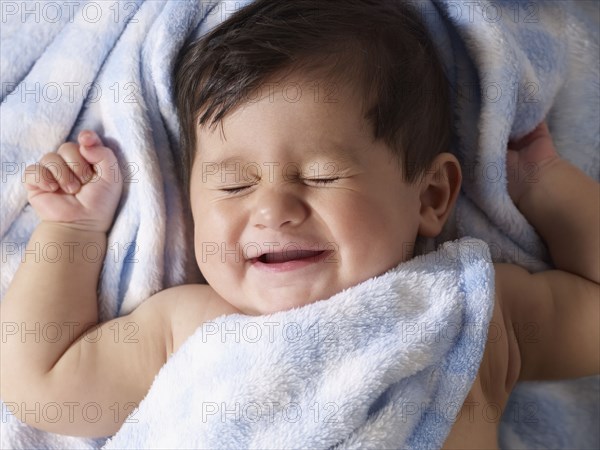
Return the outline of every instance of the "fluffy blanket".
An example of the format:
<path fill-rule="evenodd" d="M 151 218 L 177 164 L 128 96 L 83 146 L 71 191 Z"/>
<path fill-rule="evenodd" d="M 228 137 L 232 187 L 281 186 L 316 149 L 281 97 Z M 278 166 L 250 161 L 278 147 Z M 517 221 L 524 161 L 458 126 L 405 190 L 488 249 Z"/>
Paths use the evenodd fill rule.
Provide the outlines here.
<path fill-rule="evenodd" d="M 0 291 L 3 295 L 18 265 L 37 218 L 27 203 L 21 180 L 23 169 L 85 128 L 94 128 L 117 153 L 125 176 L 125 191 L 109 240 L 109 251 L 99 285 L 100 314 L 102 321 L 129 312 L 156 291 L 180 283 L 193 274 L 189 228 L 189 213 L 183 205 L 174 170 L 180 155 L 170 73 L 176 54 L 188 37 L 204 33 L 248 2 L 148 1 L 137 0 L 125 2 L 2 2 L 0 71 L 1 85 L 0 136 L 2 176 L 0 231 L 2 242 L 2 267 Z M 439 1 L 422 0 L 416 3 L 440 51 L 454 88 L 455 140 L 453 147 L 465 171 L 463 188 L 456 210 L 439 239 L 425 243 L 425 251 L 434 250 L 439 243 L 468 235 L 487 241 L 493 261 L 514 262 L 534 271 L 550 267 L 548 254 L 540 238 L 510 201 L 506 190 L 505 151 L 508 140 L 524 135 L 546 117 L 560 154 L 594 178 L 600 179 L 599 5 L 595 2 Z M 520 384 L 511 399 L 500 430 L 500 442 L 503 447 L 599 448 L 600 439 L 596 425 L 600 418 L 598 377 L 569 382 Z M 10 413 L 10 408 L 2 404 L 2 448 L 98 448 L 105 442 L 47 434 L 21 424 Z"/>
<path fill-rule="evenodd" d="M 482 356 L 494 302 L 493 268 L 486 243 L 478 240 L 464 238 L 460 241 L 446 243 L 437 251 L 401 264 L 383 275 L 373 278 L 324 300 L 290 311 L 257 317 L 238 315 L 223 316 L 200 327 L 159 372 L 149 393 L 123 427 L 106 445 L 104 449 L 177 448 L 280 449 L 303 448 L 440 448 L 458 413 L 456 405 L 462 405 L 475 377 Z"/>

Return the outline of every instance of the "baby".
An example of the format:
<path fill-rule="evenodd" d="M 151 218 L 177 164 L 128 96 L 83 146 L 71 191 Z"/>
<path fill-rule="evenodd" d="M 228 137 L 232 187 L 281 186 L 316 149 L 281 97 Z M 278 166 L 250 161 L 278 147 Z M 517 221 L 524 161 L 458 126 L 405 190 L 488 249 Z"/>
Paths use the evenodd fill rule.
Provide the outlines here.
<path fill-rule="evenodd" d="M 1 304 L 2 322 L 19 324 L 30 331 L 52 322 L 63 329 L 56 339 L 36 340 L 35 333 L 7 335 L 2 341 L 1 400 L 23 405 L 16 414 L 23 421 L 48 432 L 95 437 L 115 434 L 127 416 L 113 405 L 136 405 L 144 398 L 157 372 L 201 324 L 224 314 L 262 315 L 302 306 L 330 296 L 388 270 L 411 258 L 417 237 L 437 237 L 453 208 L 463 180 L 459 163 L 451 153 L 448 84 L 418 16 L 399 2 L 344 1 L 298 0 L 291 2 L 258 0 L 182 51 L 174 73 L 185 157 L 181 166 L 194 222 L 196 260 L 209 285 L 181 285 L 157 293 L 129 315 L 98 324 L 96 290 L 103 259 L 86 257 L 82 249 L 93 246 L 105 253 L 107 237 L 122 191 L 122 178 L 114 175 L 116 156 L 93 131 L 81 131 L 77 143 L 66 143 L 25 170 L 29 202 L 42 220 L 30 238 L 27 254 Z M 599 373 L 600 204 L 598 183 L 558 156 L 544 122 L 529 135 L 511 144 L 508 153 L 509 195 L 546 242 L 557 270 L 531 274 L 516 265 L 495 264 L 494 340 L 489 338 L 479 371 L 459 418 L 445 441 L 445 448 L 497 448 L 497 423 L 481 412 L 491 402 L 503 409 L 517 381 L 579 377 Z M 104 413 L 94 423 L 79 415 L 62 414 L 59 420 L 34 420 L 34 403 L 96 402 Z M 52 261 L 36 258 L 36 250 L 50 243 L 62 249 L 62 257 Z M 135 346 L 114 339 L 114 330 L 122 330 L 135 323 Z M 537 183 L 528 182 L 523 170 L 533 164 L 537 165 Z M 519 330 L 535 322 L 535 339 Z"/>

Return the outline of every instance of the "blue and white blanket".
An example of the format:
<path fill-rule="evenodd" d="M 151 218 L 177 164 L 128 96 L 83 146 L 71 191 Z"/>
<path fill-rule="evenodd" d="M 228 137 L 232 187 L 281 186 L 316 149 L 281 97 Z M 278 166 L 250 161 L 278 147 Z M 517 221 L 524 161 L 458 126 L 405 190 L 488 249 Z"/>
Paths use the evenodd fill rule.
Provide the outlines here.
<path fill-rule="evenodd" d="M 125 179 L 124 196 L 109 238 L 108 251 L 99 286 L 100 315 L 103 321 L 129 312 L 156 291 L 182 282 L 195 274 L 191 245 L 190 217 L 176 182 L 175 167 L 180 157 L 178 127 L 173 100 L 170 72 L 177 53 L 189 35 L 201 35 L 233 13 L 247 1 L 139 1 L 1 2 L 0 53 L 0 142 L 2 170 L 0 233 L 2 241 L 2 266 L 0 295 L 4 294 L 22 257 L 27 239 L 39 220 L 27 203 L 21 180 L 23 169 L 85 128 L 95 129 L 117 153 Z M 464 185 L 455 212 L 441 236 L 424 247 L 433 251 L 439 243 L 466 235 L 486 240 L 493 260 L 517 263 L 533 271 L 549 268 L 549 256 L 541 240 L 510 200 L 506 190 L 505 151 L 508 140 L 528 133 L 546 116 L 560 154 L 594 178 L 600 180 L 599 4 L 593 1 L 559 2 L 424 0 L 416 3 L 441 53 L 454 89 L 455 139 L 453 148 L 463 165 Z M 583 380 L 549 383 L 520 383 L 510 400 L 500 431 L 501 447 L 600 448 L 597 424 L 600 417 L 598 376 Z M 2 448 L 99 448 L 105 441 L 73 438 L 43 433 L 18 422 L 2 404 Z"/>
<path fill-rule="evenodd" d="M 464 238 L 444 244 L 439 250 L 400 264 L 396 268 L 324 300 L 294 310 L 256 317 L 235 314 L 220 317 L 201 326 L 159 372 L 149 393 L 118 433 L 105 446 L 105 450 L 153 448 L 293 449 L 332 448 L 345 449 L 438 448 L 442 445 L 475 378 L 483 352 L 494 303 L 493 267 L 487 246 L 483 241 Z"/>

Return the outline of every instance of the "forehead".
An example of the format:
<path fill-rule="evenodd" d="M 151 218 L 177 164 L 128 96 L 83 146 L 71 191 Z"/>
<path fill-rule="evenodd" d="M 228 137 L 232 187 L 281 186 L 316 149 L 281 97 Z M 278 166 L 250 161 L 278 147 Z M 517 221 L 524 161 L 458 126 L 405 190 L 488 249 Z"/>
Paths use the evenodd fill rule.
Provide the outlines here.
<path fill-rule="evenodd" d="M 341 158 L 352 157 L 352 150 L 371 144 L 373 139 L 372 128 L 364 118 L 362 98 L 348 84 L 308 77 L 288 77 L 283 79 L 266 82 L 257 89 L 247 94 L 241 104 L 233 110 L 220 122 L 212 126 L 204 125 L 196 128 L 199 157 L 213 161 L 219 158 L 227 158 L 234 154 L 247 154 L 253 151 L 286 150 L 297 150 L 306 156 L 316 156 L 323 153 Z"/>

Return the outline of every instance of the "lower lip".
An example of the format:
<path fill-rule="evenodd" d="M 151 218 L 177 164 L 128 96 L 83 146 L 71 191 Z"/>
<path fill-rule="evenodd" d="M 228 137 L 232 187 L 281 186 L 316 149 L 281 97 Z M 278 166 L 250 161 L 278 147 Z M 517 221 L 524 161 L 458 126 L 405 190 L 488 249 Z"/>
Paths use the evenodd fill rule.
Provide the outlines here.
<path fill-rule="evenodd" d="M 330 251 L 323 251 L 322 253 L 306 258 L 277 263 L 264 263 L 257 258 L 251 259 L 251 265 L 259 270 L 267 272 L 276 273 L 286 272 L 296 270 L 324 261 L 332 252 Z"/>

